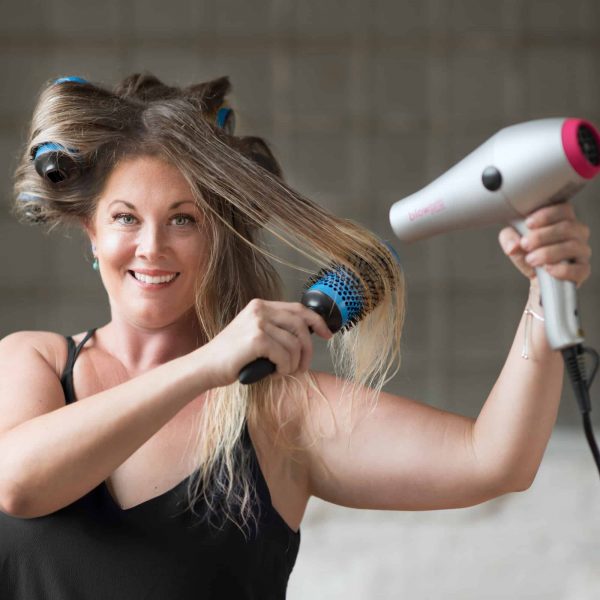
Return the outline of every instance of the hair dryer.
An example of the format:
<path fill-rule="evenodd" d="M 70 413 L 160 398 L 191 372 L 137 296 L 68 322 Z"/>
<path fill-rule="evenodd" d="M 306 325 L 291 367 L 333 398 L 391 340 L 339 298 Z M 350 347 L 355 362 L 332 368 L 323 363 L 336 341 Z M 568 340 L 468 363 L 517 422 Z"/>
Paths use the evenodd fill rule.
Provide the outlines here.
<path fill-rule="evenodd" d="M 585 120 L 573 118 L 549 118 L 520 123 L 502 129 L 454 166 L 421 190 L 393 204 L 390 210 L 390 221 L 393 231 L 400 240 L 409 242 L 456 229 L 501 223 L 511 224 L 522 236 L 529 232 L 524 221 L 528 214 L 545 205 L 567 201 L 600 172 L 600 135 L 595 127 Z M 589 389 L 598 364 L 598 354 L 592 349 L 582 347 L 584 333 L 580 325 L 577 307 L 576 288 L 573 282 L 556 279 L 539 266 L 536 270 L 545 317 L 545 328 L 549 345 L 556 350 L 561 350 L 580 406 L 589 443 L 600 472 L 600 455 L 593 439 L 588 414 L 590 410 Z M 582 354 L 587 351 L 595 355 L 596 366 L 588 384 Z"/>
<path fill-rule="evenodd" d="M 600 171 L 600 136 L 593 125 L 580 119 L 563 119 L 558 118 L 531 121 L 507 127 L 497 133 L 452 168 L 421 190 L 404 199 L 393 204 L 390 211 L 390 223 L 399 240 L 409 242 L 455 229 L 488 225 L 495 223 L 509 223 L 523 236 L 528 231 L 524 221 L 528 214 L 545 205 L 568 200 Z M 561 349 L 583 341 L 583 336 L 577 315 L 575 283 L 554 279 L 542 268 L 536 268 L 545 314 L 548 340 L 553 349 Z"/>

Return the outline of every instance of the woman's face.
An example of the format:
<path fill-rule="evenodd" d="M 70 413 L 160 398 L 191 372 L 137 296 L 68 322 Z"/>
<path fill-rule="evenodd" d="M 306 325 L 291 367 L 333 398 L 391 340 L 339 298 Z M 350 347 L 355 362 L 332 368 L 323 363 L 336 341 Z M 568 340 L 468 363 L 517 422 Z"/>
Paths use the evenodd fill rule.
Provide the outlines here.
<path fill-rule="evenodd" d="M 204 217 L 196 205 L 190 188 L 180 171 L 160 158 L 143 156 L 124 160 L 111 172 L 98 202 L 92 224 L 86 228 L 92 242 L 95 246 L 101 277 L 109 297 L 113 318 L 117 316 L 139 327 L 153 329 L 165 327 L 181 319 L 190 317 L 195 297 L 195 283 L 206 255 L 208 241 L 202 227 Z"/>

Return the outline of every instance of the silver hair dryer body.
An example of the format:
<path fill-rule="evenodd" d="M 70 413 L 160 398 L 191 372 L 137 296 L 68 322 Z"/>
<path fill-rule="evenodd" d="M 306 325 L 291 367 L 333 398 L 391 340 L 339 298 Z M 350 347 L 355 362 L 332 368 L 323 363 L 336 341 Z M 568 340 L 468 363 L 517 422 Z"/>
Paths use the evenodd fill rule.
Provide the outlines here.
<path fill-rule="evenodd" d="M 510 224 L 523 236 L 528 230 L 524 222 L 528 214 L 545 205 L 567 201 L 600 171 L 600 135 L 592 124 L 581 119 L 565 118 L 551 118 L 531 121 L 506 127 L 494 135 L 461 161 L 424 188 L 408 197 L 393 204 L 390 210 L 390 223 L 395 234 L 401 241 L 410 242 L 453 230 L 502 223 Z M 583 335 L 578 316 L 575 283 L 554 279 L 542 268 L 537 268 L 548 340 L 553 349 L 563 349 L 583 342 Z"/>

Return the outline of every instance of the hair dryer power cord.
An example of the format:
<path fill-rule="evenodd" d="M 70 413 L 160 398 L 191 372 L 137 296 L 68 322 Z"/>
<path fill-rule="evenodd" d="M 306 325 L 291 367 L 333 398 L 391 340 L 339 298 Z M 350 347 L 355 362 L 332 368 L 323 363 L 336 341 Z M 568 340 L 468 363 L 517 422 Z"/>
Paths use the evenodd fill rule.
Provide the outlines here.
<path fill-rule="evenodd" d="M 589 392 L 600 363 L 600 359 L 597 351 L 592 348 L 582 346 L 582 344 L 578 344 L 562 350 L 563 359 L 582 415 L 585 434 L 595 462 L 600 474 L 600 453 L 594 436 L 589 414 L 591 411 L 591 404 Z M 588 381 L 586 377 L 586 373 L 584 357 L 585 353 L 591 354 L 595 361 L 594 367 Z"/>

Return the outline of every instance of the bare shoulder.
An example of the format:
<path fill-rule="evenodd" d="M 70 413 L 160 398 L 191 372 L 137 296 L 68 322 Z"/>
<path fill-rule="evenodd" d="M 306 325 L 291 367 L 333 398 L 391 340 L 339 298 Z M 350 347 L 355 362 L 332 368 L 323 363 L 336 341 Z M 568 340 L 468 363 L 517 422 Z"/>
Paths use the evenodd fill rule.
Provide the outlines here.
<path fill-rule="evenodd" d="M 24 422 L 65 405 L 65 399 L 60 379 L 67 357 L 67 349 L 64 337 L 56 333 L 39 331 L 20 331 L 11 334 L 0 340 L 0 435 Z"/>
<path fill-rule="evenodd" d="M 43 331 L 17 331 L 6 336 L 0 340 L 0 356 L 1 358 L 34 352 L 48 364 L 56 374 L 60 377 L 67 359 L 67 345 L 64 336 L 55 332 Z"/>

